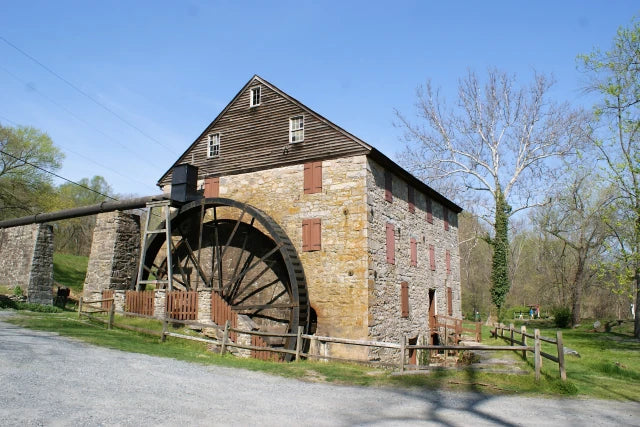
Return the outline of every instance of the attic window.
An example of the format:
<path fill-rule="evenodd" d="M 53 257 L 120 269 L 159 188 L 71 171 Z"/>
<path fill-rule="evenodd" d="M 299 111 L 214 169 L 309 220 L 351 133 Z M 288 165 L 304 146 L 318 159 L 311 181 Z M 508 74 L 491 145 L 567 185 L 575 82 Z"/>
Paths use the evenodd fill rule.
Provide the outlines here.
<path fill-rule="evenodd" d="M 250 89 L 250 107 L 254 107 L 260 105 L 261 101 L 261 88 L 262 87 L 258 86 Z"/>
<path fill-rule="evenodd" d="M 289 119 L 290 123 L 289 142 L 294 143 L 302 142 L 304 139 L 304 116 L 298 116 Z"/>
<path fill-rule="evenodd" d="M 220 153 L 220 136 L 219 132 L 214 134 L 209 134 L 208 137 L 208 142 L 207 157 L 210 158 L 214 157 L 218 157 Z"/>

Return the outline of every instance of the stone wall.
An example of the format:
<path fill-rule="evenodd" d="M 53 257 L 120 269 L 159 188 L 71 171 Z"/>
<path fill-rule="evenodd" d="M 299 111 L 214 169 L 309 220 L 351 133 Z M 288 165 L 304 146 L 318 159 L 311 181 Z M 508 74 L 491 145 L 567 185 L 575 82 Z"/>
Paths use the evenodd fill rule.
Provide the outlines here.
<path fill-rule="evenodd" d="M 444 231 L 443 206 L 432 200 L 433 224 L 427 223 L 426 196 L 414 189 L 415 213 L 409 211 L 408 184 L 392 174 L 392 190 L 393 198 L 391 202 L 385 200 L 385 169 L 369 158 L 367 165 L 367 186 L 369 269 L 368 273 L 369 307 L 369 333 L 371 338 L 376 340 L 398 342 L 404 336 L 411 338 L 427 337 L 429 330 L 428 318 L 429 306 L 429 289 L 435 289 L 437 314 L 447 315 L 447 299 L 446 288 L 451 286 L 453 293 L 453 316 L 460 318 L 460 279 L 457 222 L 457 214 L 449 212 L 449 231 Z M 395 233 L 395 264 L 388 263 L 386 256 L 386 223 L 393 224 Z M 409 284 L 409 317 L 401 317 L 401 284 L 404 280 Z M 411 266 L 410 251 L 410 242 L 413 237 L 417 243 L 417 266 Z M 435 246 L 436 271 L 431 270 L 429 256 L 429 245 Z M 451 253 L 450 274 L 446 272 L 445 261 L 446 249 Z M 372 351 L 372 357 L 376 358 L 377 352 Z M 384 353 L 379 357 L 385 359 Z"/>
<path fill-rule="evenodd" d="M 88 267 L 84 285 L 84 297 L 90 297 L 94 294 L 100 294 L 103 289 L 132 289 L 132 282 L 137 272 L 138 261 L 140 248 L 140 223 L 138 215 L 130 214 L 117 211 L 97 215 Z"/>
<path fill-rule="evenodd" d="M 0 230 L 0 283 L 9 286 L 19 286 L 27 295 L 29 302 L 52 304 L 53 274 L 53 234 L 52 227 L 47 224 L 32 224 L 27 226 L 14 227 Z"/>
<path fill-rule="evenodd" d="M 304 164 L 250 173 L 220 177 L 220 197 L 226 197 L 258 207 L 280 224 L 295 246 L 301 259 L 307 279 L 311 306 L 316 312 L 318 320 L 317 334 L 360 339 L 366 339 L 368 335 L 367 322 L 368 300 L 366 284 L 367 277 L 366 196 L 366 156 L 358 156 L 346 158 L 322 161 L 322 192 L 314 194 L 304 194 L 303 187 Z M 322 222 L 321 251 L 302 252 L 302 219 L 320 218 Z M 354 357 L 366 357 L 365 349 L 352 346 L 333 346 L 333 354 Z"/>

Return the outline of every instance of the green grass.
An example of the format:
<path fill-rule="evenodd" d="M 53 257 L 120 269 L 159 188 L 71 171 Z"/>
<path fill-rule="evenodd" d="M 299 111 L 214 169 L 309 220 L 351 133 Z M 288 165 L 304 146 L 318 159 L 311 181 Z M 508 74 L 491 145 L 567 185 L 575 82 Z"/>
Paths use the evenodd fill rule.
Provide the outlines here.
<path fill-rule="evenodd" d="M 71 255 L 60 253 L 54 253 L 53 257 L 54 267 L 54 280 L 59 283 L 71 289 L 76 294 L 82 293 L 83 285 L 86 274 L 88 262 L 88 257 Z"/>
<path fill-rule="evenodd" d="M 593 323 L 585 320 L 582 326 L 575 329 L 562 329 L 564 346 L 577 351 L 580 357 L 565 354 L 566 369 L 568 380 L 564 386 L 570 394 L 610 399 L 640 401 L 640 341 L 632 338 L 633 324 L 630 320 L 612 328 L 611 332 L 593 331 Z M 534 328 L 539 328 L 542 336 L 555 338 L 557 330 L 550 321 L 538 320 L 527 322 L 527 330 L 532 333 Z M 557 364 L 549 360 L 543 359 L 542 376 L 549 381 L 559 377 Z M 542 343 L 542 351 L 554 355 L 558 354 L 555 344 Z M 501 339 L 486 339 L 487 344 L 502 345 L 506 342 Z M 532 368 L 532 357 L 528 356 L 528 365 Z M 519 330 L 520 326 L 517 322 L 515 327 Z"/>

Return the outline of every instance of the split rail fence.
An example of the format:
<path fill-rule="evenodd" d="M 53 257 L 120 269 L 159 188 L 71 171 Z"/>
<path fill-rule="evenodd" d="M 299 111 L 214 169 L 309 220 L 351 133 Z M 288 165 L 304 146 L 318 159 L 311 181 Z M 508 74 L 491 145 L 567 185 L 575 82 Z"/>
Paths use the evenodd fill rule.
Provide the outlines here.
<path fill-rule="evenodd" d="M 520 351 L 525 359 L 527 351 L 534 354 L 535 379 L 539 380 L 541 375 L 542 357 L 546 358 L 559 364 L 561 380 L 566 380 L 566 375 L 561 331 L 557 331 L 557 339 L 542 337 L 536 328 L 533 335 L 526 332 L 526 327 L 517 332 L 512 324 L 508 330 L 502 325 L 497 325 L 492 332 L 492 336 L 504 338 L 511 343 L 506 346 L 459 345 L 461 332 L 470 332 L 475 334 L 476 341 L 481 342 L 481 329 L 477 322 L 475 328 L 463 328 L 460 319 L 439 317 L 436 323 L 439 327 L 447 328 L 452 327 L 454 344 L 436 345 L 415 345 L 407 344 L 407 337 L 402 338 L 399 343 L 361 340 L 304 334 L 302 326 L 294 333 L 281 333 L 244 330 L 237 327 L 237 320 L 227 318 L 223 328 L 217 325 L 178 318 L 192 316 L 193 310 L 183 304 L 187 311 L 184 316 L 178 315 L 175 310 L 160 319 L 151 315 L 129 311 L 141 306 L 136 302 L 126 303 L 127 311 L 116 311 L 113 297 L 89 301 L 80 298 L 78 314 L 80 318 L 84 315 L 107 324 L 108 330 L 115 326 L 122 328 L 158 336 L 164 341 L 169 337 L 191 340 L 216 345 L 224 355 L 231 348 L 249 350 L 253 358 L 278 361 L 284 359 L 283 355 L 290 354 L 296 361 L 302 358 L 338 361 L 397 367 L 401 373 L 408 369 L 407 352 L 419 350 L 436 352 L 463 351 Z M 331 343 L 394 350 L 398 351 L 398 362 L 392 364 L 310 353 L 304 351 L 304 339 L 308 342 Z M 114 324 L 114 317 L 116 313 L 121 315 L 151 319 L 162 322 L 162 331 L 144 329 L 124 324 Z M 180 324 L 219 331 L 222 338 L 215 339 L 169 332 L 169 324 Z M 295 340 L 295 349 L 269 346 L 265 341 L 265 337 L 276 337 L 287 340 Z M 558 349 L 558 356 L 543 352 L 541 342 L 556 344 Z M 238 335 L 246 335 L 251 337 L 250 344 L 238 343 Z M 212 307 L 218 307 L 218 312 L 224 312 L 226 308 L 212 300 Z M 108 313 L 108 321 L 95 317 L 96 313 Z M 514 339 L 514 334 L 521 334 L 521 340 Z M 533 339 L 533 345 L 529 344 L 528 338 Z M 451 319 L 456 320 L 455 324 L 451 325 Z M 509 332 L 508 336 L 504 335 L 505 329 Z"/>

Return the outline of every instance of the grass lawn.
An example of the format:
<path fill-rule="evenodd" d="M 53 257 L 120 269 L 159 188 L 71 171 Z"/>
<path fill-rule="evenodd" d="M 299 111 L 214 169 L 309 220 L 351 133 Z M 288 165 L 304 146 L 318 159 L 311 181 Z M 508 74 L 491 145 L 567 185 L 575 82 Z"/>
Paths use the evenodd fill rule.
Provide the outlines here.
<path fill-rule="evenodd" d="M 71 289 L 75 295 L 82 292 L 88 264 L 88 257 L 59 253 L 54 253 L 53 257 L 54 269 L 54 281 L 63 285 Z"/>
<path fill-rule="evenodd" d="M 307 361 L 296 363 L 279 363 L 237 358 L 230 355 L 221 356 L 206 350 L 205 344 L 168 337 L 164 344 L 156 337 L 120 329 L 106 330 L 104 325 L 84 319 L 79 320 L 74 312 L 54 313 L 34 313 L 22 311 L 16 316 L 8 320 L 12 323 L 31 328 L 56 332 L 66 336 L 74 337 L 90 343 L 116 349 L 199 363 L 232 367 L 260 371 L 282 376 L 310 381 L 325 381 L 338 383 L 371 386 L 416 387 L 474 391 L 491 394 L 532 394 L 550 396 L 571 396 L 640 401 L 640 343 L 631 339 L 628 323 L 623 325 L 608 333 L 594 333 L 585 328 L 563 331 L 565 345 L 578 351 L 582 358 L 566 356 L 568 382 L 560 382 L 556 363 L 544 360 L 541 381 L 535 383 L 533 375 L 514 375 L 481 373 L 470 369 L 460 370 L 437 370 L 430 373 L 410 375 L 394 375 L 392 371 L 345 363 L 330 363 Z M 116 323 L 124 323 L 157 331 L 160 327 L 160 322 L 116 316 Z M 504 340 L 488 338 L 488 327 L 482 332 L 486 344 L 503 345 Z M 555 329 L 545 328 L 540 324 L 543 336 L 555 336 Z M 527 363 L 533 372 L 532 356 Z M 553 354 L 552 348 L 543 350 Z"/>

